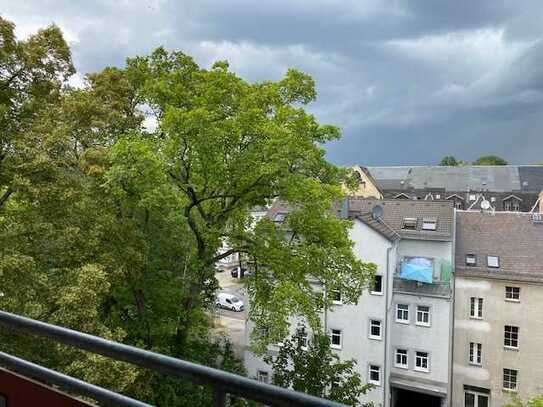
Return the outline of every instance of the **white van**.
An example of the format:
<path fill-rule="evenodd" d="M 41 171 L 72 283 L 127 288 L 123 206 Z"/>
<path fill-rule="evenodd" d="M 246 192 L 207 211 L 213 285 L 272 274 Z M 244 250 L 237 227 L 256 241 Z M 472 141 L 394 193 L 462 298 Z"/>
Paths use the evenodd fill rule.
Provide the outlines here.
<path fill-rule="evenodd" d="M 227 293 L 218 293 L 216 301 L 216 306 L 218 307 L 227 309 L 238 312 L 243 311 L 244 305 L 242 301 L 234 295 Z"/>

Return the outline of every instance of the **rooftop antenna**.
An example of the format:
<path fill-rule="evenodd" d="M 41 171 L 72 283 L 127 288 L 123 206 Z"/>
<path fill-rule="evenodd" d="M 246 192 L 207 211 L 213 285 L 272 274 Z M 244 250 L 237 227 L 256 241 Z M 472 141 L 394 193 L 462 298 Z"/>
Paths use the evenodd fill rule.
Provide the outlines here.
<path fill-rule="evenodd" d="M 375 205 L 371 210 L 371 215 L 373 219 L 374 220 L 378 221 L 383 215 L 383 207 L 380 205 Z"/>

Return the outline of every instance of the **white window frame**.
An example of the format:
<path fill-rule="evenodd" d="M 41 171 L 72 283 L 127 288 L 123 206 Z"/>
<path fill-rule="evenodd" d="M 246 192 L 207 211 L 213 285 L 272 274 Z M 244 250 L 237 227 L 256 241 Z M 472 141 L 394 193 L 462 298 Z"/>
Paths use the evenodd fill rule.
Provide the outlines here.
<path fill-rule="evenodd" d="M 520 337 L 520 329 L 518 326 L 510 325 L 504 325 L 504 348 L 517 350 L 519 349 Z M 516 328 L 516 333 L 514 333 L 512 329 L 509 333 L 509 340 L 511 343 L 515 340 L 512 336 L 516 334 L 516 346 L 512 345 L 507 345 L 506 342 L 507 338 L 508 340 L 507 333 L 507 327 L 514 328 Z"/>
<path fill-rule="evenodd" d="M 370 294 L 374 295 L 378 295 L 382 296 L 384 293 L 384 287 L 383 283 L 384 279 L 383 280 L 383 275 L 379 274 L 377 274 L 376 273 L 375 278 L 380 277 L 381 281 L 381 291 L 374 291 L 373 288 L 375 285 L 375 281 L 374 279 L 374 283 L 370 292 Z"/>
<path fill-rule="evenodd" d="M 469 363 L 472 365 L 478 366 L 482 366 L 482 344 L 480 343 L 470 342 L 469 345 Z"/>
<path fill-rule="evenodd" d="M 416 306 L 416 315 L 415 324 L 419 326 L 430 327 L 431 325 L 431 306 L 422 304 Z M 427 314 L 428 316 L 428 322 L 423 321 L 425 320 L 419 321 L 419 313 L 422 315 Z M 423 307 L 427 308 L 427 311 L 419 311 L 419 307 Z"/>
<path fill-rule="evenodd" d="M 465 390 L 464 393 L 464 407 L 465 407 L 465 396 L 466 394 L 470 394 L 474 396 L 474 407 L 479 407 L 479 396 L 486 397 L 487 401 L 487 406 L 490 406 L 490 394 L 477 392 L 469 390 Z"/>
<path fill-rule="evenodd" d="M 470 194 L 469 197 L 469 201 L 475 201 L 477 198 L 475 194 Z"/>
<path fill-rule="evenodd" d="M 471 267 L 476 267 L 477 265 L 477 256 L 474 254 L 469 253 L 465 255 L 465 262 L 466 266 Z M 474 261 L 468 261 L 468 259 L 472 260 Z"/>
<path fill-rule="evenodd" d="M 479 320 L 483 319 L 484 300 L 480 297 L 470 297 L 470 318 L 473 319 L 479 319 Z M 472 309 L 474 313 L 472 315 Z"/>
<path fill-rule="evenodd" d="M 342 294 L 340 290 L 331 290 L 330 293 L 332 296 L 332 303 L 335 305 L 342 305 L 343 303 L 343 299 Z M 339 294 L 339 299 L 336 299 L 335 294 Z"/>
<path fill-rule="evenodd" d="M 519 373 L 518 369 L 504 368 L 503 371 L 503 381 L 502 379 L 503 390 L 507 391 L 516 392 L 518 391 L 519 385 L 518 381 L 519 383 L 518 376 L 519 378 Z M 514 377 L 515 377 L 514 386 L 515 387 L 507 386 L 506 387 L 506 383 L 512 384 L 511 377 L 513 377 L 512 371 L 513 372 L 515 372 Z M 510 376 L 510 377 L 506 382 L 506 375 Z"/>
<path fill-rule="evenodd" d="M 438 222 L 437 218 L 423 218 L 422 223 L 421 230 L 428 231 L 436 231 L 437 229 L 437 222 Z"/>
<path fill-rule="evenodd" d="M 408 304 L 398 304 L 400 303 L 396 304 L 396 312 L 395 319 L 397 323 L 409 324 L 410 322 L 410 305 Z M 407 319 L 399 319 L 398 316 L 398 311 L 400 311 L 399 308 L 401 306 L 406 306 L 407 308 L 406 310 L 404 309 L 400 310 L 402 311 L 402 317 L 406 311 L 407 312 Z"/>
<path fill-rule="evenodd" d="M 520 302 L 520 292 L 521 288 L 516 286 L 506 286 L 505 289 L 505 301 L 512 302 Z M 514 296 L 516 292 L 516 299 Z M 510 289 L 509 291 L 507 290 Z"/>
<path fill-rule="evenodd" d="M 372 318 L 369 321 L 369 329 L 368 336 L 370 339 L 377 340 L 382 340 L 383 330 L 383 325 L 381 320 Z M 379 335 L 373 335 L 372 332 L 372 328 L 374 324 L 375 321 L 379 325 L 375 324 L 375 326 L 379 326 Z"/>
<path fill-rule="evenodd" d="M 492 268 L 500 268 L 500 261 L 499 256 L 489 255 L 487 255 L 487 267 Z M 491 262 L 491 258 L 492 260 L 492 265 Z"/>
<path fill-rule="evenodd" d="M 368 383 L 378 386 L 382 385 L 381 384 L 381 366 L 374 364 L 370 363 L 368 366 Z M 378 380 L 372 380 L 371 377 L 371 373 L 373 372 L 377 372 L 378 376 Z M 371 369 L 373 368 L 378 368 L 376 369 Z"/>
<path fill-rule="evenodd" d="M 430 372 L 430 353 L 425 351 L 416 351 L 415 354 L 415 359 L 414 370 L 416 371 L 423 372 L 427 373 Z M 418 354 L 426 354 L 425 358 L 427 367 L 425 368 L 417 365 L 418 359 L 423 360 L 424 357 Z"/>
<path fill-rule="evenodd" d="M 336 349 L 338 350 L 342 349 L 342 338 L 343 334 L 341 329 L 331 329 L 330 332 L 330 346 L 332 349 Z M 335 337 L 339 337 L 339 344 L 334 344 L 333 342 L 333 338 Z"/>
<path fill-rule="evenodd" d="M 257 373 L 257 381 L 268 384 L 270 383 L 269 378 L 270 380 L 270 375 L 268 371 L 260 370 L 258 370 Z M 266 380 L 262 380 L 265 376 Z"/>
<path fill-rule="evenodd" d="M 395 351 L 394 361 L 394 365 L 396 368 L 407 369 L 408 369 L 409 359 L 409 351 L 406 349 L 401 349 L 397 348 Z M 405 355 L 405 364 L 403 363 L 398 363 L 398 355 L 400 355 L 402 360 L 403 359 Z"/>

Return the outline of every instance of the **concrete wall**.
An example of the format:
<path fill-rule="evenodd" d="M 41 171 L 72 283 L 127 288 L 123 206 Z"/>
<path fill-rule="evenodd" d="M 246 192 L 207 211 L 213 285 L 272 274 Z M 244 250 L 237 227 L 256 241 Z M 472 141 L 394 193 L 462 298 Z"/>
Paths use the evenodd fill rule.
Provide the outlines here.
<path fill-rule="evenodd" d="M 543 314 L 540 307 L 543 302 L 543 285 L 522 283 L 517 281 L 509 282 L 497 280 L 456 276 L 454 353 L 454 369 L 453 406 L 460 407 L 464 406 L 464 385 L 478 387 L 490 390 L 490 406 L 500 407 L 510 401 L 509 393 L 503 391 L 503 368 L 518 369 L 519 396 L 524 399 L 543 394 L 543 366 L 541 354 L 541 348 L 543 344 Z M 509 350 L 504 348 L 504 325 L 519 326 L 519 350 Z M 469 362 L 469 342 L 482 343 L 482 366 L 472 366 Z M 483 318 L 479 320 L 470 318 L 470 297 L 483 298 Z M 505 301 L 505 286 L 520 287 L 520 302 Z"/>

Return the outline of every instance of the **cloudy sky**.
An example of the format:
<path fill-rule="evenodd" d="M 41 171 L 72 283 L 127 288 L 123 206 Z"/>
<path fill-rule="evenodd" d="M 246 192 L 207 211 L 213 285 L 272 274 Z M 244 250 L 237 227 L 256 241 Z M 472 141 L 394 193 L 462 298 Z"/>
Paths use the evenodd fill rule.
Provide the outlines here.
<path fill-rule="evenodd" d="M 219 59 L 228 59 L 233 70 L 248 80 L 279 79 L 290 66 L 312 74 L 318 84 L 319 100 L 309 108 L 323 122 L 341 126 L 344 136 L 342 140 L 327 146 L 329 158 L 338 164 L 396 165 L 437 163 L 445 154 L 471 160 L 488 153 L 502 155 L 512 163 L 543 162 L 543 1 L 471 0 L 438 1 L 414 0 L 276 0 L 272 1 L 230 0 L 108 0 L 92 1 L 0 0 L 0 14 L 17 25 L 17 34 L 23 37 L 53 22 L 61 27 L 72 48 L 75 64 L 81 74 L 99 70 L 108 65 L 122 65 L 126 57 L 146 53 L 160 45 L 185 51 L 205 67 Z"/>

